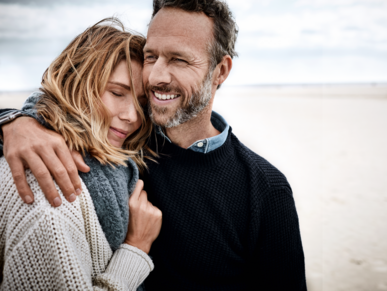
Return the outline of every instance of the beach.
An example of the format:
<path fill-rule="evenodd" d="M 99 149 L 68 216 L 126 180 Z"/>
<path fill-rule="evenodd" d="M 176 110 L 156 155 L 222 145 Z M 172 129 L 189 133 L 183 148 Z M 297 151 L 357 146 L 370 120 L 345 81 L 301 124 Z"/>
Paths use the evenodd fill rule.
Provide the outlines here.
<path fill-rule="evenodd" d="M 302 239 L 304 248 L 308 291 L 356 291 L 387 290 L 387 108 L 387 86 L 364 85 L 340 86 L 292 86 L 237 88 L 220 91 L 215 102 L 215 110 L 222 114 L 229 122 L 238 138 L 254 151 L 268 160 L 285 174 L 292 187 L 299 216 Z"/>
<path fill-rule="evenodd" d="M 230 124 L 235 135 L 248 147 L 266 159 L 284 173 L 292 187 L 300 222 L 300 227 L 305 256 L 307 282 L 309 291 L 356 291 L 387 290 L 387 90 L 387 85 L 362 84 L 356 85 L 320 85 L 225 87 L 220 89 L 215 98 L 214 110 L 221 114 Z M 15 107 L 19 109 L 30 92 L 7 93 L 2 92 L 0 96 L 0 108 Z"/>

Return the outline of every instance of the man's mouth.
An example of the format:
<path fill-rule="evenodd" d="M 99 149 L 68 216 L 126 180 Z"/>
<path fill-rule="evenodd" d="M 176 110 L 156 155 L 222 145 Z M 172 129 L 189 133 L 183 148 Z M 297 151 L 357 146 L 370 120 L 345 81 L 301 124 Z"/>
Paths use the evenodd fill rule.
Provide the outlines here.
<path fill-rule="evenodd" d="M 181 96 L 178 94 L 164 93 L 160 93 L 154 92 L 155 97 L 159 100 L 168 100 L 175 99 Z"/>

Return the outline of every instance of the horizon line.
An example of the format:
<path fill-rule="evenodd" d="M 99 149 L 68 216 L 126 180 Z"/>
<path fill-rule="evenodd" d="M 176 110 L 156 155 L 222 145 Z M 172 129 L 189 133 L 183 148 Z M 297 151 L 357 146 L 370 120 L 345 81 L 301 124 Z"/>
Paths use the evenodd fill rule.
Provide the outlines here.
<path fill-rule="evenodd" d="M 387 81 L 385 82 L 331 82 L 301 83 L 266 83 L 246 84 L 242 84 L 238 85 L 232 84 L 223 84 L 223 88 L 226 87 L 286 87 L 295 86 L 293 87 L 299 86 L 308 87 L 308 86 L 312 87 L 323 86 L 362 86 L 360 85 L 367 86 L 387 86 Z M 31 92 L 39 90 L 39 88 L 31 88 L 33 89 L 11 90 L 0 90 L 0 94 L 5 93 Z"/>

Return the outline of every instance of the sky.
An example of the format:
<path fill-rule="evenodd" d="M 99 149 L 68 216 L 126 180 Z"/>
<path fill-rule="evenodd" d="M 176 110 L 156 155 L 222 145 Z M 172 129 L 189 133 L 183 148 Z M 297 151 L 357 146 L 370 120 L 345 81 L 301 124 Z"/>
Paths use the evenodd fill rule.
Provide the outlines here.
<path fill-rule="evenodd" d="M 333 83 L 387 83 L 387 0 L 227 0 L 239 27 L 239 34 L 236 46 L 239 57 L 234 59 L 232 72 L 224 85 L 308 84 Z M 152 11 L 152 0 L 122 0 L 70 0 L 66 1 L 38 0 L 0 0 L 0 91 L 14 91 L 31 90 L 40 86 L 41 78 L 44 71 L 74 37 L 101 19 L 112 16 L 120 18 L 128 28 L 133 29 L 145 35 Z"/>

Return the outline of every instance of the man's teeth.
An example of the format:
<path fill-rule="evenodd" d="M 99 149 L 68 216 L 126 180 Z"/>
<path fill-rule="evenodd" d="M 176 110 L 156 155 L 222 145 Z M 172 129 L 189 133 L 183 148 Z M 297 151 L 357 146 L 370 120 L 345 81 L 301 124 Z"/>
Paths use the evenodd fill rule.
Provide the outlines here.
<path fill-rule="evenodd" d="M 173 99 L 179 96 L 177 95 L 161 94 L 160 94 L 156 92 L 155 91 L 155 95 L 157 98 L 162 100 Z"/>

